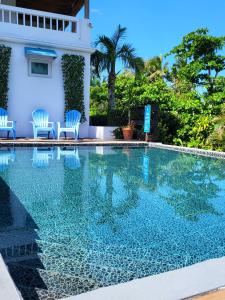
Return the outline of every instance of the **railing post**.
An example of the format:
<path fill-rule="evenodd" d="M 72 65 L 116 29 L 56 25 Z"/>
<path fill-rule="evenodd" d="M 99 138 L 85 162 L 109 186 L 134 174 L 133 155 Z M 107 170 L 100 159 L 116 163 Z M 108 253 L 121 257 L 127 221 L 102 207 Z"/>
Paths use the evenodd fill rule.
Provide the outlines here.
<path fill-rule="evenodd" d="M 90 13 L 89 4 L 89 0 L 84 0 L 85 12 L 85 18 L 88 19 L 90 18 Z"/>

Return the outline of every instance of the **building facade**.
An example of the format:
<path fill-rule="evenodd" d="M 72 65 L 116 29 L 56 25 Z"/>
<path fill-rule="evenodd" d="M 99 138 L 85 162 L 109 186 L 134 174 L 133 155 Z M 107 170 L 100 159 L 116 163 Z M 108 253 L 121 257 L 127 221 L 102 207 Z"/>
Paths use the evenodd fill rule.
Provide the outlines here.
<path fill-rule="evenodd" d="M 17 136 L 22 137 L 32 137 L 32 113 L 35 109 L 42 108 L 48 111 L 50 115 L 50 121 L 59 122 L 64 122 L 65 97 L 64 92 L 62 68 L 62 56 L 65 54 L 80 55 L 84 57 L 85 61 L 84 76 L 84 100 L 86 120 L 81 126 L 80 131 L 80 137 L 88 137 L 89 123 L 90 56 L 93 51 L 91 47 L 91 24 L 89 18 L 89 0 L 70 0 L 66 1 L 56 0 L 43 1 L 19 0 L 0 0 L 0 44 L 8 46 L 12 49 L 10 64 L 8 102 L 8 111 L 10 120 L 15 120 L 17 123 Z M 84 9 L 84 18 L 77 19 L 77 15 L 82 13 Z"/>

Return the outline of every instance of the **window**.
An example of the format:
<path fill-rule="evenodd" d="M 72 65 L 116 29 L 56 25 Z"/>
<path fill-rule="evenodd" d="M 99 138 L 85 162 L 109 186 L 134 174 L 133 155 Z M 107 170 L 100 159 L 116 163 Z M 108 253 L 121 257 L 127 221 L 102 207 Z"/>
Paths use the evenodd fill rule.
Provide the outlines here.
<path fill-rule="evenodd" d="M 48 64 L 46 63 L 35 62 L 31 62 L 31 72 L 32 74 L 41 75 L 46 75 L 47 77 L 48 73 Z"/>
<path fill-rule="evenodd" d="M 51 77 L 51 65 L 52 61 L 44 59 L 37 59 L 33 58 L 28 60 L 30 61 L 28 62 L 29 66 L 29 76 L 47 77 Z"/>

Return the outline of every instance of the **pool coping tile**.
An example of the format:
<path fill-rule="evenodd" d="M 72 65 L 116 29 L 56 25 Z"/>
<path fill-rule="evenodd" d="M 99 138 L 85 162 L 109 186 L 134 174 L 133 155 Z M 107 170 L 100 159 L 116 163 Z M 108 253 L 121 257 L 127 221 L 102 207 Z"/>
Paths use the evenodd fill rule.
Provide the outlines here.
<path fill-rule="evenodd" d="M 0 299 L 9 300 L 21 300 L 23 299 L 15 285 L 8 271 L 8 269 L 0 253 L 0 275 L 1 273 L 0 280 Z"/>
<path fill-rule="evenodd" d="M 178 300 L 185 299 L 214 290 L 221 288 L 225 285 L 225 257 L 209 260 L 176 270 L 140 279 L 134 280 L 129 282 L 95 290 L 95 291 L 90 292 L 76 296 L 62 299 L 60 300 L 136 300 L 149 300 L 147 299 L 156 300 Z"/>

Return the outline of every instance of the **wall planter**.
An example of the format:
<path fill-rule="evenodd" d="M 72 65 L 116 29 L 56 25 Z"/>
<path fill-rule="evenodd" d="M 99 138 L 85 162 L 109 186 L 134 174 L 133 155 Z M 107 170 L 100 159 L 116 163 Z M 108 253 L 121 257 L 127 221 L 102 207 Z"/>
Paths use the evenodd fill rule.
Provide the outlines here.
<path fill-rule="evenodd" d="M 65 102 L 65 112 L 72 110 L 77 110 L 81 113 L 82 117 L 81 118 L 81 123 L 86 121 L 85 111 L 84 98 L 84 74 L 85 60 L 83 56 L 77 55 L 70 55 L 66 54 L 62 56 L 62 68 L 64 84 Z"/>
<path fill-rule="evenodd" d="M 7 109 L 8 105 L 8 86 L 9 72 L 10 64 L 11 52 L 11 48 L 3 45 L 0 45 L 0 107 L 6 109 Z"/>

